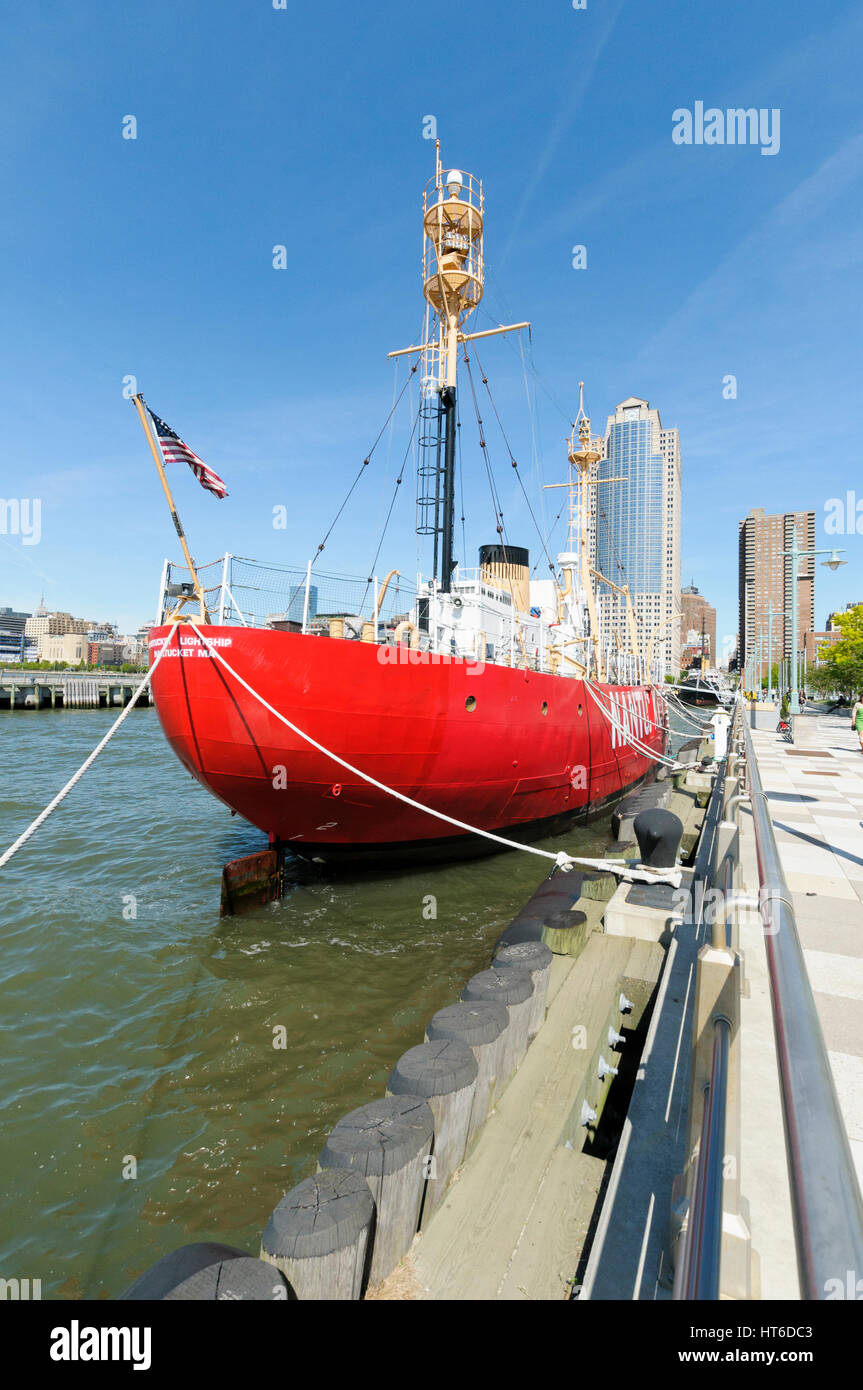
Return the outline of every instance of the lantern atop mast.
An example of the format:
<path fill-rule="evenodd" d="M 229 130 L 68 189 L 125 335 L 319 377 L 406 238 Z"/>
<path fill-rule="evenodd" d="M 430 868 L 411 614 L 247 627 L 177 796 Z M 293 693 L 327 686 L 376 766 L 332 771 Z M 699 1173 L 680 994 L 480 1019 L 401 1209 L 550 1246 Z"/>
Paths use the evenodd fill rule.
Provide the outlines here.
<path fill-rule="evenodd" d="M 449 592 L 454 567 L 453 544 L 454 529 L 457 359 L 459 344 L 531 327 L 528 322 L 497 326 L 471 333 L 462 329 L 484 295 L 484 197 L 480 179 L 457 168 L 443 169 L 439 141 L 435 141 L 435 174 L 424 189 L 422 274 L 426 311 L 422 343 L 389 353 L 390 357 L 419 353 L 421 390 L 418 430 L 417 501 L 417 535 L 433 537 L 434 577 L 443 593 Z M 420 627 L 428 620 L 421 614 Z"/>
<path fill-rule="evenodd" d="M 437 333 L 432 329 L 427 334 L 427 342 L 438 341 L 433 361 L 427 361 L 431 383 L 438 388 L 456 385 L 456 355 L 460 328 L 482 299 L 484 276 L 483 242 L 484 200 L 481 182 L 473 175 L 457 169 L 443 169 L 440 157 L 440 142 L 436 140 L 436 169 L 423 194 L 423 285 L 425 298 L 439 321 Z"/>

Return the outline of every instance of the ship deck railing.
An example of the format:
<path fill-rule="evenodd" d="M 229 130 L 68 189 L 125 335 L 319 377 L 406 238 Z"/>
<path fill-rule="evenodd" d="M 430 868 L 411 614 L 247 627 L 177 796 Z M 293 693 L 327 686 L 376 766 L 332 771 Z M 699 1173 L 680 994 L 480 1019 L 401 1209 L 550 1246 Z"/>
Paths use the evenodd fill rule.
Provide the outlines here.
<path fill-rule="evenodd" d="M 262 629 L 282 628 L 309 634 L 393 644 L 400 624 L 412 624 L 419 629 L 418 602 L 429 596 L 430 588 L 419 575 L 414 582 L 397 573 L 386 582 L 375 575 L 364 577 L 324 572 L 311 562 L 304 568 L 266 563 L 229 553 L 196 569 L 212 621 L 217 625 Z M 488 634 L 466 632 L 434 644 L 422 629 L 411 639 L 425 652 L 483 664 L 505 665 L 547 674 L 579 676 L 579 666 L 594 667 L 594 641 L 590 638 L 561 637 L 560 625 L 539 619 L 538 650 L 528 649 L 516 617 L 503 634 L 489 641 Z M 602 664 L 610 684 L 639 685 L 646 681 L 643 665 L 633 654 L 618 650 L 616 640 L 608 639 L 602 645 Z M 162 624 L 175 596 L 191 579 L 186 565 L 164 560 L 157 611 L 157 625 Z M 480 570 L 457 569 L 454 582 L 459 589 L 512 599 L 492 589 Z M 663 678 L 657 662 L 650 678 L 659 683 Z"/>

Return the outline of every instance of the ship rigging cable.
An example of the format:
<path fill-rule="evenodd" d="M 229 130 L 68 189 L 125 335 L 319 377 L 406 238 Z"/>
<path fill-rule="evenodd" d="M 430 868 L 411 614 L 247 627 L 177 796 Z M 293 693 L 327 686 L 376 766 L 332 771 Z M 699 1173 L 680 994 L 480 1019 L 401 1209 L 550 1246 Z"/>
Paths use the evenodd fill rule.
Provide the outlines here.
<path fill-rule="evenodd" d="M 89 768 L 134 707 L 143 692 L 151 682 L 153 675 L 169 646 L 174 633 L 179 625 L 179 621 L 174 621 L 165 644 L 147 674 L 118 718 L 74 775 L 24 832 L 0 857 L 0 868 L 4 867 L 60 804 Z"/>
<path fill-rule="evenodd" d="M 322 552 L 332 532 L 365 470 L 369 465 L 371 458 L 387 427 L 410 384 L 419 364 L 415 363 L 410 368 L 404 385 L 389 413 L 379 433 L 364 459 L 356 476 L 321 542 L 317 547 L 317 555 Z"/>
<path fill-rule="evenodd" d="M 472 375 L 470 367 L 470 359 L 463 344 L 464 360 L 468 376 L 479 436 L 479 443 L 488 479 L 496 525 L 496 530 L 501 539 L 501 543 L 506 547 L 506 543 L 504 516 L 495 482 L 488 449 L 488 444 L 484 434 L 483 422 L 480 412 Z"/>
<path fill-rule="evenodd" d="M 377 548 L 370 568 L 371 576 L 374 576 L 377 563 L 385 538 L 403 479 L 406 466 L 411 453 L 412 446 L 419 422 L 419 410 L 416 415 L 411 433 L 407 444 L 388 509 L 379 538 Z M 369 577 L 363 596 L 362 604 L 364 607 L 368 594 L 368 586 L 373 580 Z"/>
<path fill-rule="evenodd" d="M 541 529 L 532 506 L 521 475 L 517 461 L 514 456 L 499 413 L 486 375 L 476 349 L 474 349 L 474 354 L 494 413 L 506 448 L 509 455 L 511 465 L 515 472 L 530 515 L 540 540 L 541 545 L 549 565 L 549 569 L 553 572 L 555 568 L 551 560 L 548 548 L 548 542 Z"/>
<path fill-rule="evenodd" d="M 410 367 L 404 385 L 396 397 L 397 373 L 394 380 L 394 401 L 382 427 L 363 461 L 361 466 L 322 540 L 316 548 L 314 564 L 318 557 L 324 549 L 330 536 L 366 469 L 384 433 L 393 420 L 401 401 L 412 382 L 413 376 L 418 368 L 418 363 Z M 303 588 L 305 581 L 300 581 L 289 596 L 286 612 L 288 611 Z M 389 461 L 392 438 L 391 430 L 387 456 Z"/>
<path fill-rule="evenodd" d="M 568 855 L 563 850 L 556 854 L 476 827 L 429 807 L 386 785 L 345 760 L 307 734 L 276 709 L 233 669 L 222 654 L 200 630 L 191 619 L 189 625 L 210 652 L 239 684 L 270 713 L 300 738 L 340 766 L 360 778 L 366 783 L 412 807 L 467 832 L 500 844 L 507 848 L 520 850 L 553 861 L 562 871 L 569 871 L 574 864 L 600 869 L 649 882 L 673 882 L 676 887 L 680 881 L 680 870 L 674 870 L 657 872 L 643 867 L 634 869 L 617 861 L 592 859 Z M 166 650 L 173 634 L 173 629 L 160 655 Z M 652 749 L 648 751 L 648 756 L 659 761 Z"/>

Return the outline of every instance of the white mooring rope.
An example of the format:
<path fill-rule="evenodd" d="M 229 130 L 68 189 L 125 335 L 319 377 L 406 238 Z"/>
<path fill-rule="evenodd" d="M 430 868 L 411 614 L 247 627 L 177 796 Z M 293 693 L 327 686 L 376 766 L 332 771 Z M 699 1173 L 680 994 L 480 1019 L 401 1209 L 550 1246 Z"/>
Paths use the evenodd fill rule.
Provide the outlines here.
<path fill-rule="evenodd" d="M 677 696 L 672 694 L 667 695 L 659 687 L 654 685 L 653 688 L 655 692 L 665 703 L 667 708 L 672 708 L 676 714 L 691 723 L 699 732 L 703 732 L 710 722 L 710 716 L 702 720 L 685 708 Z"/>
<path fill-rule="evenodd" d="M 674 759 L 658 753 L 640 740 L 623 726 L 608 709 L 603 706 L 601 699 L 590 680 L 585 679 L 584 684 L 601 713 L 606 717 L 620 736 L 636 750 L 667 767 L 673 770 L 681 770 L 690 766 Z M 615 710 L 621 709 L 608 691 L 609 702 Z M 647 723 L 654 723 L 648 718 Z"/>
<path fill-rule="evenodd" d="M 229 674 L 269 712 L 305 742 L 366 783 L 416 809 L 455 827 L 510 848 L 533 854 L 553 861 L 562 871 L 567 872 L 576 864 L 615 873 L 627 879 L 659 883 L 667 882 L 679 887 L 681 870 L 656 871 L 644 866 L 636 869 L 616 861 L 571 856 L 562 851 L 555 853 L 534 846 L 521 843 L 471 825 L 421 803 L 379 781 L 339 756 L 306 733 L 275 708 L 240 676 L 191 620 L 189 624 L 214 657 L 219 660 Z M 651 749 L 650 757 L 656 757 Z"/>
<path fill-rule="evenodd" d="M 0 868 L 4 867 L 60 804 L 92 764 L 134 707 L 140 696 L 150 683 L 153 675 L 170 643 L 171 637 L 179 624 L 175 622 L 164 646 L 128 704 L 124 708 L 119 717 L 73 776 L 33 822 L 0 857 Z"/>

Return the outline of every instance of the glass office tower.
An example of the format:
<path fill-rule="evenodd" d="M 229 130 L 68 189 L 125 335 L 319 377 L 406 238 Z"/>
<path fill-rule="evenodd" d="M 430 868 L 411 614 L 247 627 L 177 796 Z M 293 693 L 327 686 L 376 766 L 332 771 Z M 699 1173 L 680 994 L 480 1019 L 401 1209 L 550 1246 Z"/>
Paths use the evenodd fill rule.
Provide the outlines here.
<path fill-rule="evenodd" d="M 662 657 L 666 673 L 679 673 L 681 654 L 680 630 L 681 596 L 680 548 L 681 460 L 678 430 L 663 428 L 658 410 L 651 410 L 647 399 L 631 397 L 619 404 L 607 422 L 603 458 L 597 466 L 597 497 L 594 539 L 596 566 L 618 588 L 628 584 L 635 611 L 643 658 L 653 638 L 653 657 Z M 604 640 L 614 642 L 625 632 L 619 597 L 600 581 L 599 596 L 600 626 Z"/>

